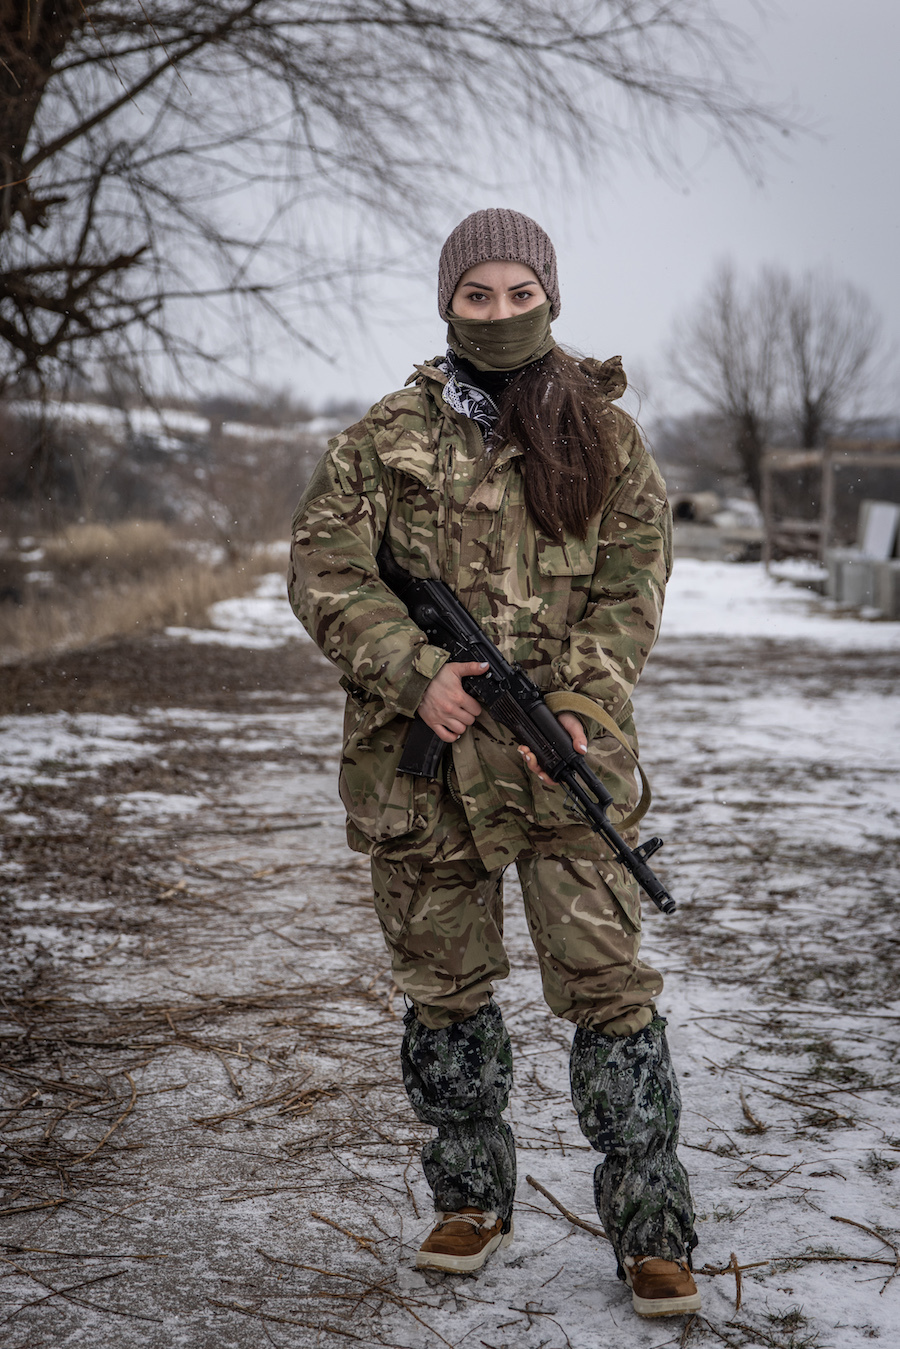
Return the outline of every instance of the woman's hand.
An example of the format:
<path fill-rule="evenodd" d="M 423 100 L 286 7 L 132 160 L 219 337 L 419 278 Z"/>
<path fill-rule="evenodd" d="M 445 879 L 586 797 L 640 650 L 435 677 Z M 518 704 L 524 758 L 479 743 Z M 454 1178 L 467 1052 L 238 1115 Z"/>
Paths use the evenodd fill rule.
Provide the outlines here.
<path fill-rule="evenodd" d="M 558 717 L 559 722 L 570 735 L 575 749 L 579 754 L 585 754 L 587 749 L 586 737 L 582 724 L 574 714 L 569 712 L 561 712 Z M 536 757 L 533 752 L 526 746 L 522 745 L 518 748 L 530 770 L 537 774 L 538 778 L 548 786 L 553 785 L 552 780 L 539 768 Z"/>
<path fill-rule="evenodd" d="M 418 708 L 418 713 L 430 728 L 445 742 L 455 742 L 475 720 L 481 710 L 480 704 L 465 692 L 461 681 L 463 677 L 483 674 L 489 668 L 487 663 L 465 662 L 447 662 L 431 680 Z"/>

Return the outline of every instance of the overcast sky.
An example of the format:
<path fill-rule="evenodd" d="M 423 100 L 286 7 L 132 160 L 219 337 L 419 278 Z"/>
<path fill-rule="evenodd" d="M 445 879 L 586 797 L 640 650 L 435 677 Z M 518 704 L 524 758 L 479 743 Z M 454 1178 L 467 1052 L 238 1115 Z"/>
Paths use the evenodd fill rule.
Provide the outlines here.
<path fill-rule="evenodd" d="M 674 318 L 697 297 L 718 260 L 729 256 L 747 273 L 770 261 L 796 271 L 822 264 L 867 291 L 881 311 L 890 337 L 900 348 L 900 218 L 898 184 L 900 109 L 900 6 L 896 0 L 784 0 L 759 18 L 749 0 L 716 0 L 755 37 L 760 53 L 754 76 L 762 93 L 774 101 L 795 101 L 815 129 L 812 135 L 776 140 L 759 165 L 764 181 L 760 186 L 722 150 L 709 153 L 700 147 L 682 182 L 669 182 L 633 156 L 600 173 L 593 170 L 567 195 L 534 180 L 512 183 L 494 193 L 477 187 L 446 222 L 445 233 L 469 210 L 492 205 L 512 206 L 536 217 L 553 238 L 559 259 L 563 310 L 553 329 L 559 341 L 601 358 L 620 352 L 632 380 L 644 391 L 643 417 L 691 405 L 666 381 L 664 353 Z M 424 250 L 409 259 L 411 279 L 375 290 L 365 311 L 372 316 L 367 334 L 350 324 L 339 337 L 324 322 L 319 332 L 333 362 L 283 350 L 279 360 L 268 356 L 256 373 L 319 405 L 330 397 L 356 396 L 368 402 L 403 384 L 413 364 L 444 349 L 444 329 L 435 310 L 436 251 Z M 899 392 L 891 410 L 900 411 Z"/>

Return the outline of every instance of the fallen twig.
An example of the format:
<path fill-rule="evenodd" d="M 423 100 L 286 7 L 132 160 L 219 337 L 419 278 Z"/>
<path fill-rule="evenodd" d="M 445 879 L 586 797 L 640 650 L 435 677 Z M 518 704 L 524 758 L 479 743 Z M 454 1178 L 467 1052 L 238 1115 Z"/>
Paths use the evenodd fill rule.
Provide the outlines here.
<path fill-rule="evenodd" d="M 765 1093 L 774 1099 L 807 1111 L 811 1110 L 820 1114 L 825 1113 L 832 1116 L 834 1120 L 840 1120 L 850 1125 L 856 1124 L 855 1118 L 838 1111 L 831 1106 L 816 1103 L 807 1099 L 802 1099 L 795 1096 L 790 1096 L 763 1088 Z"/>
<path fill-rule="evenodd" d="M 137 1097 L 137 1089 L 133 1078 L 129 1072 L 125 1071 L 123 1075 L 127 1078 L 131 1086 L 132 1095 L 129 1103 L 122 1115 L 118 1118 L 97 1144 L 88 1152 L 73 1159 L 70 1165 L 81 1163 L 91 1158 L 100 1150 L 115 1131 L 124 1121 L 132 1111 Z"/>
<path fill-rule="evenodd" d="M 304 945 L 293 938 L 269 926 L 265 926 L 264 930 L 280 938 L 298 949 L 303 950 L 307 949 Z"/>
<path fill-rule="evenodd" d="M 696 1313 L 690 1315 L 683 1328 L 679 1343 L 679 1349 L 686 1349 L 689 1340 L 694 1327 L 696 1325 L 698 1318 Z"/>
<path fill-rule="evenodd" d="M 881 1296 L 886 1288 L 900 1270 L 900 1251 L 896 1244 L 874 1229 L 854 1220 L 834 1215 L 831 1215 L 831 1220 L 856 1227 L 879 1240 L 893 1251 L 895 1258 L 893 1263 L 894 1267 L 880 1291 Z"/>
<path fill-rule="evenodd" d="M 407 1174 L 413 1162 L 409 1160 L 404 1169 L 402 1178 L 416 1218 L 418 1221 L 421 1217 L 414 1193 L 409 1183 Z"/>
<path fill-rule="evenodd" d="M 744 1115 L 747 1120 L 753 1127 L 756 1132 L 761 1133 L 767 1131 L 768 1126 L 758 1119 L 752 1112 L 746 1100 L 742 1087 L 739 1093 L 741 1105 Z"/>
<path fill-rule="evenodd" d="M 551 1320 L 561 1331 L 566 1341 L 567 1346 L 571 1349 L 571 1341 L 564 1329 L 551 1313 L 538 1309 L 533 1309 L 529 1303 L 524 1307 L 517 1307 L 510 1305 L 510 1310 L 522 1313 L 529 1318 L 529 1322 L 528 1329 L 531 1330 L 531 1318 L 541 1316 Z"/>
<path fill-rule="evenodd" d="M 41 1287 L 49 1290 L 43 1297 L 22 1304 L 7 1316 L 3 1321 L 10 1321 L 22 1311 L 38 1306 L 54 1297 L 58 1296 L 77 1305 L 92 1306 L 97 1305 L 72 1298 L 68 1295 L 75 1290 L 118 1277 L 126 1271 L 117 1271 L 90 1278 L 69 1286 L 64 1289 L 56 1289 L 23 1267 L 18 1265 L 11 1261 L 3 1260 L 3 1262 L 12 1265 L 18 1272 L 27 1276 Z"/>
<path fill-rule="evenodd" d="M 770 1267 L 781 1264 L 818 1263 L 842 1263 L 886 1265 L 894 1267 L 895 1261 L 882 1258 L 839 1254 L 824 1253 L 820 1254 L 805 1254 L 785 1255 L 739 1265 L 738 1272 L 742 1273 L 749 1270 Z M 711 1277 L 736 1273 L 733 1265 L 730 1260 L 728 1264 L 718 1267 L 707 1264 L 694 1272 Z"/>
<path fill-rule="evenodd" d="M 604 1240 L 611 1240 L 601 1228 L 582 1220 L 568 1210 L 545 1188 L 530 1175 L 526 1175 L 527 1182 L 540 1193 L 569 1221 L 574 1225 Z"/>
<path fill-rule="evenodd" d="M 158 1260 L 170 1258 L 168 1254 L 144 1254 L 121 1252 L 102 1252 L 64 1251 L 53 1248 L 44 1248 L 23 1246 L 16 1244 L 0 1243 L 0 1248 L 19 1254 L 30 1253 L 48 1254 L 60 1257 L 82 1259 L 111 1259 Z"/>
<path fill-rule="evenodd" d="M 0 1217 L 4 1216 L 8 1216 L 19 1213 L 25 1213 L 58 1206 L 69 1201 L 69 1197 L 23 1205 L 15 1205 L 0 1209 Z"/>
<path fill-rule="evenodd" d="M 373 1239 L 360 1236 L 341 1226 L 331 1219 L 314 1211 L 310 1211 L 310 1216 L 326 1224 L 355 1241 L 357 1245 L 375 1256 L 378 1260 L 383 1260 L 381 1254 L 374 1247 Z"/>
<path fill-rule="evenodd" d="M 256 1108 L 262 1108 L 284 1102 L 286 1098 L 293 1100 L 297 1097 L 299 1089 L 308 1078 L 312 1069 L 298 1083 L 294 1083 L 274 1094 L 250 1102 L 234 1110 L 207 1117 L 194 1117 L 192 1123 L 212 1127 L 228 1120 L 234 1119 Z"/>
<path fill-rule="evenodd" d="M 89 1301 L 70 1296 L 74 1290 L 118 1277 L 128 1272 L 124 1270 L 111 1272 L 71 1285 L 64 1289 L 57 1289 L 29 1270 L 13 1261 L 0 1257 L 2 1263 L 8 1264 L 40 1286 L 49 1290 L 46 1296 L 21 1306 L 3 1320 L 10 1321 L 22 1310 L 39 1305 L 53 1297 L 60 1297 L 76 1305 L 110 1314 L 124 1316 L 162 1324 L 161 1319 Z"/>
<path fill-rule="evenodd" d="M 261 1248 L 257 1248 L 258 1253 L 271 1262 L 287 1265 L 293 1268 L 316 1273 L 335 1279 L 339 1279 L 364 1285 L 364 1296 L 373 1291 L 403 1309 L 421 1325 L 450 1349 L 453 1349 L 452 1345 L 436 1330 L 421 1318 L 403 1297 L 395 1289 L 386 1287 L 384 1283 L 374 1284 L 362 1277 L 308 1265 L 271 1255 Z"/>
<path fill-rule="evenodd" d="M 284 832 L 308 829 L 320 826 L 326 822 L 322 820 L 314 820 L 293 823 L 288 825 L 273 825 L 265 824 L 236 829 L 207 827 L 167 829 L 169 837 L 178 838 L 189 837 L 197 835 L 212 836 L 221 836 L 233 839 L 263 833 Z"/>
<path fill-rule="evenodd" d="M 243 1087 L 237 1079 L 233 1071 L 224 1054 L 217 1052 L 217 1056 L 224 1067 L 236 1096 L 241 1100 L 244 1094 Z"/>
<path fill-rule="evenodd" d="M 730 1349 L 741 1349 L 741 1346 L 737 1344 L 726 1336 L 712 1323 L 707 1319 L 703 1317 L 703 1322 L 712 1334 L 713 1334 Z"/>
<path fill-rule="evenodd" d="M 774 1349 L 785 1349 L 784 1341 L 776 1339 L 757 1328 L 746 1323 L 736 1322 L 727 1322 L 728 1327 L 736 1329 L 749 1336 L 756 1343 L 760 1343 Z M 795 1343 L 792 1336 L 792 1343 Z"/>
<path fill-rule="evenodd" d="M 341 1087 L 337 1089 L 349 1102 L 354 1112 L 368 1129 L 370 1129 L 384 1142 L 392 1146 L 395 1145 L 396 1139 L 388 1136 L 380 1130 L 371 1118 L 367 1117 L 353 1097 L 347 1090 Z"/>
<path fill-rule="evenodd" d="M 32 1081 L 36 1081 L 48 1086 L 57 1090 L 73 1091 L 88 1096 L 101 1097 L 105 1094 L 96 1088 L 88 1087 L 82 1084 L 74 1083 L 63 1080 L 46 1078 L 35 1073 L 22 1070 L 0 1063 L 0 1071 Z"/>
<path fill-rule="evenodd" d="M 284 1317 L 260 1311 L 236 1302 L 223 1302 L 209 1297 L 207 1301 L 212 1305 L 262 1320 L 281 1324 L 292 1325 L 319 1331 L 325 1330 L 335 1334 L 341 1335 L 356 1341 L 366 1343 L 370 1342 L 367 1337 L 361 1336 L 339 1327 L 326 1323 L 317 1323 L 301 1319 Z"/>
<path fill-rule="evenodd" d="M 301 1116 L 309 1113 L 317 1102 L 322 1099 L 331 1099 L 338 1093 L 324 1088 L 311 1087 L 298 1092 L 296 1091 L 279 1108 L 279 1115 Z"/>
<path fill-rule="evenodd" d="M 0 1130 L 5 1129 L 18 1115 L 28 1104 L 32 1100 L 41 1093 L 38 1088 L 33 1088 L 30 1092 L 23 1097 L 15 1107 L 13 1107 L 0 1123 Z"/>
<path fill-rule="evenodd" d="M 738 1262 L 736 1254 L 733 1251 L 730 1256 L 730 1264 L 734 1274 L 735 1282 L 735 1312 L 740 1311 L 742 1296 L 742 1277 L 741 1268 Z"/>

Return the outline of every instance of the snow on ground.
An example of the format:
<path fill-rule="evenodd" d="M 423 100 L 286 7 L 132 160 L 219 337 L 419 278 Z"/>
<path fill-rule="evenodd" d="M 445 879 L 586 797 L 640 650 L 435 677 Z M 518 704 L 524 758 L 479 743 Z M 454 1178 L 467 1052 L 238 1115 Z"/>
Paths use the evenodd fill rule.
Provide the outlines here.
<path fill-rule="evenodd" d="M 900 624 L 860 619 L 851 613 L 830 611 L 817 594 L 788 580 L 769 577 L 761 563 L 740 565 L 684 558 L 678 560 L 668 591 L 662 630 L 663 637 L 719 637 L 793 639 L 848 650 L 887 649 L 900 651 Z M 306 634 L 285 603 L 285 579 L 279 572 L 263 576 L 253 596 L 222 601 L 210 609 L 211 628 L 170 628 L 167 635 L 201 643 L 216 643 L 257 647 L 276 646 L 292 638 L 304 639 Z"/>
<path fill-rule="evenodd" d="M 100 404 L 64 401 L 46 404 L 20 399 L 9 404 L 14 412 L 23 417 L 35 419 L 46 416 L 69 426 L 99 426 L 114 434 L 122 434 L 124 429 L 155 437 L 160 448 L 179 449 L 184 438 L 209 437 L 211 430 L 210 418 L 198 413 L 170 408 L 157 409 L 146 407 L 125 410 Z M 318 416 L 309 421 L 278 427 L 268 427 L 238 422 L 225 422 L 220 429 L 223 434 L 241 438 L 260 440 L 283 439 L 292 433 L 325 438 L 342 429 L 342 424 L 331 417 Z"/>
<path fill-rule="evenodd" d="M 99 426 L 116 432 L 126 426 L 143 433 L 164 436 L 168 433 L 179 433 L 195 436 L 208 435 L 210 426 L 209 418 L 196 413 L 168 408 L 159 411 L 149 407 L 125 410 L 101 404 L 64 401 L 45 404 L 34 401 L 21 400 L 10 404 L 12 410 L 18 415 L 35 419 L 46 416 L 70 426 Z"/>
<path fill-rule="evenodd" d="M 762 564 L 734 564 L 680 557 L 677 561 L 667 594 L 662 630 L 663 636 L 704 637 L 769 638 L 812 642 L 847 650 L 885 649 L 900 650 L 900 623 L 863 620 L 850 613 L 830 612 L 819 596 L 786 580 L 768 576 Z"/>
<path fill-rule="evenodd" d="M 82 771 L 117 762 L 124 762 L 155 752 L 154 747 L 145 743 L 141 727 L 133 718 L 125 716 L 60 715 L 28 716 L 2 718 L 2 758 L 0 762 L 0 782 L 32 781 L 61 769 Z"/>
<path fill-rule="evenodd" d="M 280 573 L 270 573 L 262 577 L 253 595 L 220 601 L 210 608 L 211 628 L 169 628 L 166 636 L 185 639 L 200 644 L 219 644 L 260 649 L 277 647 L 290 640 L 308 640 L 306 632 L 297 621 L 287 604 L 285 576 Z"/>
<path fill-rule="evenodd" d="M 667 838 L 657 866 L 680 903 L 675 917 L 645 913 L 644 955 L 667 975 L 662 1002 L 683 1087 L 682 1151 L 697 1201 L 702 1318 L 643 1322 L 635 1318 L 602 1240 L 573 1225 L 527 1182 L 529 1174 L 589 1224 L 594 1156 L 579 1133 L 567 1095 L 568 1026 L 546 1013 L 515 880 L 507 884 L 507 939 L 514 971 L 497 993 L 514 1043 L 517 1079 L 509 1115 L 520 1149 L 515 1242 L 473 1279 L 418 1273 L 411 1262 L 429 1222 L 429 1197 L 416 1156 L 427 1131 L 413 1119 L 398 1078 L 399 1014 L 369 897 L 365 860 L 346 851 L 336 781 L 342 699 L 308 690 L 119 717 L 34 716 L 4 719 L 6 842 L 25 837 L 27 848 L 3 850 L 2 872 L 14 920 L 10 982 L 37 970 L 35 990 L 12 1001 L 4 1058 L 9 1105 L 0 1120 L 13 1187 L 3 1209 L 7 1277 L 0 1287 L 12 1347 L 94 1344 L 98 1349 L 377 1345 L 512 1349 L 658 1349 L 671 1345 L 836 1349 L 896 1341 L 900 1277 L 888 1284 L 900 1242 L 897 1030 L 898 716 L 895 686 L 900 627 L 829 614 L 814 596 L 768 579 L 759 567 L 678 561 L 662 635 L 636 699 L 643 754 L 656 796 L 647 829 Z M 215 629 L 247 648 L 297 637 L 278 576 L 253 599 L 216 611 Z M 73 858 L 28 889 L 29 851 L 54 833 L 90 838 L 89 863 Z"/>

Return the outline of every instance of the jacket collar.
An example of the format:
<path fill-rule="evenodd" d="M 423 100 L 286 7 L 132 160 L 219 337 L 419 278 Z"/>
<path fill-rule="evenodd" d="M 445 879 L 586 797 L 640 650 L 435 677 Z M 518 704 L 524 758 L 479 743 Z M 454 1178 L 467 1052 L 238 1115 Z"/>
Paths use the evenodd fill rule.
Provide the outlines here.
<path fill-rule="evenodd" d="M 443 402 L 442 391 L 449 374 L 432 361 L 414 366 L 414 372 L 407 381 L 407 385 L 415 382 L 422 385 L 422 397 L 431 400 L 431 436 L 424 425 L 421 430 L 413 430 L 398 423 L 380 428 L 376 436 L 376 449 L 380 460 L 387 467 L 413 477 L 424 486 L 430 488 L 435 486 L 438 475 L 437 439 L 443 417 L 454 419 L 464 417 Z M 495 471 L 523 453 L 521 446 L 509 444 L 490 457 L 488 476 L 493 476 Z"/>

